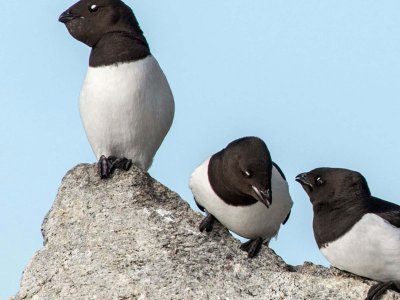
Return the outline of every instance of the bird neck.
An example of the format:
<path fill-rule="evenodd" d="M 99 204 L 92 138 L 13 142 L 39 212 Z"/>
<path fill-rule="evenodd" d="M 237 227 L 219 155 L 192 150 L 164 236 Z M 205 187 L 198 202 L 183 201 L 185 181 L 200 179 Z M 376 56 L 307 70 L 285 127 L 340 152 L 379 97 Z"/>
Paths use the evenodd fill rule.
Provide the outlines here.
<path fill-rule="evenodd" d="M 144 58 L 151 54 L 148 44 L 144 36 L 140 33 L 120 31 L 114 31 L 105 34 L 92 48 L 89 60 L 89 65 L 92 67 L 98 67 L 139 60 Z"/>
<path fill-rule="evenodd" d="M 314 235 L 319 248 L 323 247 L 327 244 L 337 239 L 342 236 L 350 230 L 356 222 L 357 222 L 362 218 L 364 214 L 368 212 L 368 208 L 364 205 L 364 201 L 359 201 L 362 199 L 355 199 L 343 198 L 333 202 L 326 203 L 314 203 L 313 206 L 314 214 L 313 223 Z"/>

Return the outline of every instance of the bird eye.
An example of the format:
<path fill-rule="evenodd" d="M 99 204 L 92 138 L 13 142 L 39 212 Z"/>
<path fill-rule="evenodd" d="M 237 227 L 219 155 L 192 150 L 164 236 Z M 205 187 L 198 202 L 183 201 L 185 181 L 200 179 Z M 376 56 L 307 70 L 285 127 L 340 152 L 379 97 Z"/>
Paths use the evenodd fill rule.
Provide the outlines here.
<path fill-rule="evenodd" d="M 317 187 L 318 186 L 322 186 L 320 185 L 324 184 L 324 182 L 321 177 L 317 177 L 315 181 Z"/>
<path fill-rule="evenodd" d="M 251 173 L 249 171 L 245 171 L 244 170 L 243 175 L 248 178 L 251 177 Z"/>
<path fill-rule="evenodd" d="M 94 4 L 90 6 L 88 7 L 90 8 L 88 8 L 90 12 L 96 12 L 98 10 L 98 6 Z"/>

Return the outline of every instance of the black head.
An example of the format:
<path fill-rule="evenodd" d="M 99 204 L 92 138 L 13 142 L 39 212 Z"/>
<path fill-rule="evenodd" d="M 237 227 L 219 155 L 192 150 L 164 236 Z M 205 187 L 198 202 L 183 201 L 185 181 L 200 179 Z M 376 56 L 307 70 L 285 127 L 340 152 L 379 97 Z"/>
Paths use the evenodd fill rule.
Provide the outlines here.
<path fill-rule="evenodd" d="M 310 198 L 313 205 L 322 204 L 329 204 L 339 206 L 346 205 L 346 203 L 341 203 L 341 202 L 361 201 L 359 200 L 371 195 L 365 178 L 359 173 L 351 170 L 338 168 L 318 168 L 309 172 L 300 174 L 295 179 L 300 183 Z"/>
<path fill-rule="evenodd" d="M 272 172 L 272 160 L 268 149 L 264 141 L 256 137 L 246 137 L 234 141 L 227 146 L 221 153 L 221 163 L 222 173 L 225 179 L 226 188 L 230 190 L 231 193 L 245 197 L 250 197 L 265 204 L 268 208 L 272 202 L 271 180 Z"/>
<path fill-rule="evenodd" d="M 130 7 L 119 0 L 81 0 L 72 6 L 60 15 L 59 21 L 65 24 L 68 30 L 73 37 L 91 47 L 94 47 L 103 36 L 109 33 L 117 32 L 121 32 L 134 35 L 139 39 L 143 39 L 143 43 L 147 43 L 142 34 L 142 32 L 134 15 Z"/>
<path fill-rule="evenodd" d="M 300 183 L 308 195 L 313 206 L 314 215 L 313 222 L 314 235 L 319 248 L 324 247 L 324 245 L 342 236 L 366 213 L 368 212 L 371 200 L 370 193 L 366 180 L 360 173 L 348 169 L 332 168 L 318 168 L 309 172 L 300 174 L 295 179 Z"/>

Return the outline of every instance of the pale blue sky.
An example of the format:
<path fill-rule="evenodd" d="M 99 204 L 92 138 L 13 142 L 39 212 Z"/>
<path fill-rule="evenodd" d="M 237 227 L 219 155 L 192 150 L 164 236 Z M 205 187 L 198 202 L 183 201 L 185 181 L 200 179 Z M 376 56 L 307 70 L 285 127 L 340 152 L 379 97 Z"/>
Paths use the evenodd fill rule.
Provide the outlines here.
<path fill-rule="evenodd" d="M 192 170 L 207 157 L 235 139 L 247 135 L 255 135 L 264 139 L 270 148 L 273 160 L 279 164 L 288 178 L 294 205 L 290 220 L 281 230 L 277 241 L 270 246 L 290 264 L 300 264 L 305 260 L 328 265 L 317 249 L 312 232 L 312 210 L 308 199 L 293 177 L 299 173 L 321 166 L 344 167 L 357 170 L 365 174 L 374 195 L 398 203 L 397 193 L 400 164 L 399 118 L 400 108 L 400 1 L 319 1 L 259 1 L 228 0 L 220 1 L 137 0 L 127 2 L 133 9 L 150 44 L 151 49 L 167 76 L 175 96 L 176 112 L 174 123 L 150 170 L 151 175 L 177 192 L 192 204 L 192 197 L 187 185 Z M 39 226 L 52 204 L 62 177 L 72 167 L 81 162 L 95 162 L 80 121 L 78 107 L 79 92 L 87 67 L 89 48 L 71 38 L 62 24 L 57 22 L 58 15 L 74 2 L 64 0 L 38 0 L 34 1 L 6 1 L 2 6 L 0 61 L 0 136 L 2 143 L 0 150 L 0 233 L 0 300 L 17 292 L 22 271 L 33 255 L 43 245 Z"/>

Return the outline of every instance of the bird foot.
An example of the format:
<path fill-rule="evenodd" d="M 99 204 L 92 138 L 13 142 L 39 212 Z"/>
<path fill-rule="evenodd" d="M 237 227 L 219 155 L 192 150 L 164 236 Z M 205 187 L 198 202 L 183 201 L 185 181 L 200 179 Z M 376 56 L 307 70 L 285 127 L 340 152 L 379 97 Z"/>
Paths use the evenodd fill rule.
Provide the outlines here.
<path fill-rule="evenodd" d="M 202 233 L 205 229 L 206 232 L 210 232 L 212 231 L 215 220 L 215 217 L 213 215 L 209 214 L 208 214 L 201 222 L 199 226 L 200 233 L 201 231 Z"/>
<path fill-rule="evenodd" d="M 247 252 L 248 254 L 248 258 L 252 258 L 256 256 L 259 252 L 263 243 L 263 239 L 262 238 L 258 238 L 256 239 L 250 240 L 242 244 L 241 243 L 240 249 Z"/>
<path fill-rule="evenodd" d="M 383 295 L 387 290 L 391 289 L 400 292 L 400 282 L 390 281 L 388 282 L 380 282 L 372 286 L 369 290 L 367 296 L 364 300 L 378 300 L 382 294 Z"/>
<path fill-rule="evenodd" d="M 129 170 L 132 165 L 132 160 L 128 159 L 124 157 L 122 158 L 118 158 L 113 156 L 109 156 L 108 158 L 103 155 L 102 155 L 99 160 L 97 165 L 98 169 L 98 173 L 101 179 L 105 179 L 110 177 L 110 176 L 115 169 L 122 169 L 126 171 Z"/>

